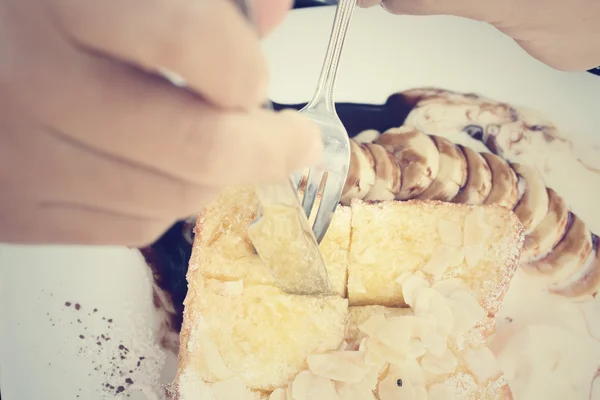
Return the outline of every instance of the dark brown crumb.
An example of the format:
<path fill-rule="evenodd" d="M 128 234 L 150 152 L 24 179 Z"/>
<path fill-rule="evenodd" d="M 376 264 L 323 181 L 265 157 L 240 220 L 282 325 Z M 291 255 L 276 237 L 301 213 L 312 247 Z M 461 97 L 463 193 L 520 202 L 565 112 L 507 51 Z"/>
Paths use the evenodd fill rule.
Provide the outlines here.
<path fill-rule="evenodd" d="M 81 308 L 81 305 L 78 303 L 75 304 L 75 308 L 78 312 Z"/>
<path fill-rule="evenodd" d="M 71 305 L 71 302 L 67 302 L 69 301 L 65 302 L 65 306 L 68 307 L 72 306 Z"/>
<path fill-rule="evenodd" d="M 80 340 L 81 339 L 84 339 L 86 337 L 83 335 L 79 335 Z"/>

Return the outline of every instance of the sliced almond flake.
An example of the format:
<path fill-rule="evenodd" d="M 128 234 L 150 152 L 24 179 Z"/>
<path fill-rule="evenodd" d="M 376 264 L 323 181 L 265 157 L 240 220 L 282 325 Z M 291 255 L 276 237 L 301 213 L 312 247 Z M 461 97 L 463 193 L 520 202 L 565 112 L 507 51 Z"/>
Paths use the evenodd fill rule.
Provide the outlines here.
<path fill-rule="evenodd" d="M 359 330 L 369 336 L 376 336 L 377 332 L 384 326 L 387 321 L 384 315 L 378 314 L 372 316 L 363 323 L 358 326 Z"/>
<path fill-rule="evenodd" d="M 460 224 L 446 219 L 440 219 L 438 223 L 438 233 L 439 233 L 441 242 L 449 246 L 454 247 L 458 247 L 462 246 L 463 242 L 463 233 Z"/>
<path fill-rule="evenodd" d="M 436 331 L 438 324 L 437 319 L 433 315 L 429 313 L 418 315 L 414 315 L 417 320 L 417 325 L 419 328 L 418 335 L 432 331 Z"/>
<path fill-rule="evenodd" d="M 453 314 L 454 320 L 454 326 L 451 335 L 456 341 L 462 341 L 462 336 L 469 332 L 479 321 L 469 311 L 453 300 L 449 299 L 448 304 Z"/>
<path fill-rule="evenodd" d="M 479 246 L 487 241 L 492 232 L 491 228 L 486 224 L 484 219 L 485 213 L 483 207 L 476 207 L 465 216 L 463 239 L 463 244 L 466 246 Z"/>
<path fill-rule="evenodd" d="M 439 292 L 445 297 L 447 297 L 456 291 L 461 291 L 468 290 L 467 286 L 462 279 L 456 278 L 441 280 L 436 282 L 432 285 L 432 289 L 433 289 Z"/>
<path fill-rule="evenodd" d="M 213 394 L 215 400 L 229 400 L 233 399 L 246 400 L 251 400 L 252 398 L 250 392 L 243 382 L 239 376 L 235 376 L 235 377 L 212 384 L 211 387 Z"/>
<path fill-rule="evenodd" d="M 235 295 L 239 295 L 243 293 L 243 280 L 238 280 L 236 281 L 231 281 L 223 282 L 223 292 L 227 294 Z"/>
<path fill-rule="evenodd" d="M 422 356 L 426 353 L 426 349 L 423 343 L 420 338 L 411 338 L 408 343 L 407 346 L 407 351 L 408 357 L 413 358 L 418 358 Z"/>
<path fill-rule="evenodd" d="M 402 376 L 406 379 L 410 381 L 414 386 L 424 386 L 426 381 L 421 367 L 416 359 L 407 359 L 402 365 L 398 366 L 391 366 L 390 371 L 395 374 Z"/>
<path fill-rule="evenodd" d="M 214 375 L 217 380 L 222 381 L 230 378 L 234 375 L 225 364 L 217 347 L 213 341 L 209 338 L 207 333 L 203 333 L 199 335 L 200 345 L 208 368 L 211 374 Z"/>
<path fill-rule="evenodd" d="M 422 369 L 422 372 L 425 379 L 426 387 L 434 383 L 439 380 L 439 376 L 438 374 L 434 374 L 426 370 Z"/>
<path fill-rule="evenodd" d="M 370 367 L 374 368 L 378 368 L 382 365 L 387 365 L 388 362 L 385 356 L 384 352 L 387 347 L 382 344 L 375 339 L 371 338 L 366 338 L 363 343 L 364 350 L 365 354 L 365 364 Z"/>
<path fill-rule="evenodd" d="M 413 308 L 415 315 L 430 314 L 430 310 L 432 299 L 435 297 L 442 297 L 440 293 L 428 287 L 422 287 L 415 292 L 413 304 L 411 307 Z"/>
<path fill-rule="evenodd" d="M 452 265 L 455 260 L 455 255 L 457 251 L 456 247 L 445 245 L 441 245 L 437 247 L 432 255 L 425 265 L 421 269 L 424 273 L 432 275 L 435 280 L 439 280 L 442 276 L 445 271 Z"/>
<path fill-rule="evenodd" d="M 376 390 L 377 384 L 379 381 L 379 377 L 384 370 L 388 367 L 388 363 L 383 363 L 377 367 L 371 367 L 369 371 L 365 376 L 362 381 L 357 384 L 361 386 L 366 387 L 370 390 Z"/>
<path fill-rule="evenodd" d="M 455 396 L 452 388 L 444 383 L 436 383 L 428 387 L 427 394 L 429 400 L 454 400 Z"/>
<path fill-rule="evenodd" d="M 463 353 L 463 357 L 467 368 L 471 373 L 477 383 L 481 386 L 485 386 L 490 382 L 497 379 L 502 374 L 495 356 L 487 346 L 483 345 L 477 348 L 469 347 Z"/>
<path fill-rule="evenodd" d="M 404 280 L 402 284 L 402 292 L 405 303 L 414 308 L 415 293 L 422 288 L 429 288 L 429 282 L 425 278 L 415 274 L 411 276 Z"/>
<path fill-rule="evenodd" d="M 368 338 L 366 345 L 365 363 L 370 366 L 376 367 L 381 365 L 382 360 L 391 364 L 402 364 L 406 361 L 407 355 L 405 351 L 400 350 L 385 345 L 375 338 Z"/>
<path fill-rule="evenodd" d="M 458 365 L 457 360 L 453 353 L 449 349 L 441 356 L 435 356 L 430 352 L 424 355 L 420 362 L 422 369 L 427 371 L 433 374 L 442 375 L 448 374 L 454 371 Z"/>
<path fill-rule="evenodd" d="M 281 388 L 277 388 L 271 393 L 268 400 L 293 400 L 292 398 L 288 399 L 287 396 L 286 390 Z"/>
<path fill-rule="evenodd" d="M 416 318 L 409 316 L 397 317 L 389 318 L 386 322 L 377 332 L 375 337 L 387 346 L 401 350 L 406 348 L 408 342 L 415 330 Z"/>
<path fill-rule="evenodd" d="M 364 353 L 355 351 L 339 351 L 330 353 L 309 355 L 307 358 L 308 369 L 313 373 L 318 376 L 337 381 L 349 383 L 355 383 L 360 382 L 369 371 L 370 367 L 365 364 Z"/>
<path fill-rule="evenodd" d="M 414 390 L 416 400 L 429 400 L 428 398 L 428 394 L 426 388 L 423 386 L 416 386 Z"/>
<path fill-rule="evenodd" d="M 309 371 L 302 371 L 297 375 L 292 384 L 292 398 L 295 400 L 312 400 L 316 399 L 329 400 L 341 400 L 337 394 L 334 383 L 330 380 L 316 375 Z"/>
<path fill-rule="evenodd" d="M 456 250 L 452 257 L 451 264 L 451 265 L 456 266 L 458 266 L 462 264 L 465 259 L 464 245 L 460 247 L 456 248 Z"/>
<path fill-rule="evenodd" d="M 336 382 L 335 387 L 340 400 L 377 400 L 373 392 L 369 387 L 359 384 L 351 384 L 340 382 Z"/>
<path fill-rule="evenodd" d="M 446 336 L 450 334 L 454 326 L 454 318 L 451 310 L 447 303 L 447 299 L 445 299 L 442 295 L 438 293 L 440 295 L 432 297 L 430 306 L 429 311 L 436 319 L 438 323 L 438 330 Z"/>
<path fill-rule="evenodd" d="M 449 300 L 453 301 L 458 304 L 462 307 L 465 308 L 470 315 L 479 322 L 486 317 L 486 312 L 477 300 L 472 294 L 467 291 L 458 291 L 449 296 Z"/>
<path fill-rule="evenodd" d="M 378 386 L 377 392 L 379 400 L 417 400 L 414 391 L 412 383 L 404 377 L 389 372 L 385 379 L 380 382 Z M 399 387 L 397 383 L 398 379 L 402 379 L 402 387 Z"/>
<path fill-rule="evenodd" d="M 467 265 L 471 268 L 476 267 L 479 263 L 485 256 L 485 248 L 482 246 L 464 246 L 463 248 L 465 260 Z"/>
<path fill-rule="evenodd" d="M 420 338 L 423 345 L 427 351 L 426 355 L 427 354 L 431 354 L 435 356 L 442 356 L 446 353 L 448 349 L 447 344 L 448 346 L 447 338 L 443 336 L 438 332 L 434 331 L 430 331 L 422 334 Z"/>

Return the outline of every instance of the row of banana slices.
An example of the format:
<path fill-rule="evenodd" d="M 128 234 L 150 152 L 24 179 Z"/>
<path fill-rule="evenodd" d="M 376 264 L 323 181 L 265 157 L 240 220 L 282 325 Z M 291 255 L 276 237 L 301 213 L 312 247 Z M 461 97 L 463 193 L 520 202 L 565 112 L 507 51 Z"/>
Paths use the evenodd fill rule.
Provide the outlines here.
<path fill-rule="evenodd" d="M 590 232 L 583 221 L 570 211 L 562 197 L 546 186 L 536 170 L 523 164 L 509 163 L 502 158 L 489 152 L 478 153 L 469 147 L 453 143 L 443 137 L 425 134 L 414 128 L 405 126 L 391 129 L 381 134 L 375 131 L 364 131 L 351 141 L 351 159 L 349 172 L 341 200 L 342 204 L 347 204 L 354 198 L 366 200 L 434 200 L 477 205 L 482 204 L 497 204 L 513 210 L 522 222 L 526 236 L 521 257 L 522 268 L 543 278 L 552 292 L 578 300 L 586 300 L 594 297 L 600 288 L 600 250 L 598 246 L 598 237 Z"/>

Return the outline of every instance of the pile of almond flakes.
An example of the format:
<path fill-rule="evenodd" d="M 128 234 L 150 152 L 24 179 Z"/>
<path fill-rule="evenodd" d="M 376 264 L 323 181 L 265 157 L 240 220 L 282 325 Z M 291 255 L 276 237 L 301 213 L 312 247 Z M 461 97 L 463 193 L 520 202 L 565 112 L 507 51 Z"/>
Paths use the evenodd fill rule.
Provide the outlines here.
<path fill-rule="evenodd" d="M 275 389 L 268 400 L 310 400 L 316 398 L 324 400 L 392 400 L 400 398 L 404 400 L 456 400 L 455 389 L 446 383 L 445 378 L 460 370 L 471 375 L 477 384 L 485 385 L 500 375 L 493 353 L 483 344 L 465 340 L 465 336 L 487 315 L 461 279 L 445 279 L 431 285 L 422 272 L 404 274 L 397 281 L 402 287 L 403 298 L 412 311 L 406 315 L 389 317 L 379 314 L 372 316 L 358 327 L 361 335 L 352 343 L 344 342 L 340 350 L 323 354 L 314 354 L 307 357 L 307 370 L 301 371 L 286 387 Z M 475 266 L 484 255 L 482 244 L 491 232 L 486 228 L 479 211 L 467 214 L 462 231 L 460 226 L 450 221 L 441 220 L 438 229 L 442 243 L 422 270 L 439 280 L 448 267 L 464 261 L 470 266 Z M 252 400 L 256 398 L 237 376 L 202 388 L 218 399 L 232 398 Z M 229 292 L 240 293 L 243 288 L 241 281 L 227 288 Z M 214 354 L 216 364 L 223 363 L 218 354 Z M 462 359 L 461 365 L 455 356 L 459 351 Z M 218 353 L 214 346 L 207 346 Z"/>

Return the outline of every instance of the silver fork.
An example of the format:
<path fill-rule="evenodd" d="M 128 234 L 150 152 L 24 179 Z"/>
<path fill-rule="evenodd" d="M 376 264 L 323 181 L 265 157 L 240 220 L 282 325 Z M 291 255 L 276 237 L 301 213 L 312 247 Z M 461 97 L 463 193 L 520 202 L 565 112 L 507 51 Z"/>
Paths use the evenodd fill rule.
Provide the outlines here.
<path fill-rule="evenodd" d="M 343 46 L 348 28 L 354 11 L 356 0 L 339 0 L 328 47 L 316 90 L 311 101 L 299 112 L 314 121 L 321 129 L 324 146 L 323 156 L 319 163 L 308 171 L 302 206 L 308 218 L 311 214 L 320 188 L 323 183 L 323 190 L 320 203 L 313 226 L 313 231 L 318 243 L 322 240 L 329 226 L 340 199 L 347 176 L 350 160 L 350 145 L 347 132 L 336 112 L 334 100 L 334 88 Z M 292 179 L 299 190 L 305 171 L 298 171 L 293 174 Z"/>
<path fill-rule="evenodd" d="M 320 204 L 312 228 L 318 244 L 322 240 L 329 226 L 340 199 L 347 176 L 350 160 L 350 145 L 347 132 L 336 112 L 333 93 L 342 50 L 348 28 L 354 11 L 356 0 L 339 0 L 337 7 L 330 39 L 316 90 L 311 101 L 299 112 L 305 115 L 316 123 L 321 129 L 324 148 L 323 156 L 319 163 L 308 171 L 307 183 L 302 201 L 302 206 L 308 219 L 312 212 L 321 184 L 323 184 L 323 190 Z M 233 0 L 246 17 L 253 23 L 254 19 L 251 0 Z M 292 174 L 291 178 L 297 190 L 299 190 L 305 171 L 299 171 Z M 257 212 L 257 219 L 261 218 L 262 212 L 259 205 Z M 271 108 L 269 101 L 265 107 Z"/>

